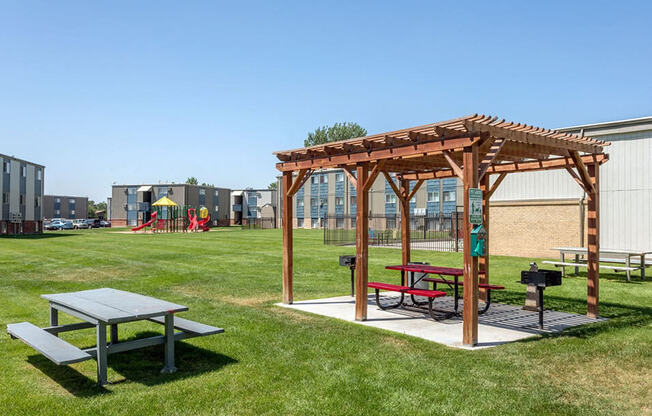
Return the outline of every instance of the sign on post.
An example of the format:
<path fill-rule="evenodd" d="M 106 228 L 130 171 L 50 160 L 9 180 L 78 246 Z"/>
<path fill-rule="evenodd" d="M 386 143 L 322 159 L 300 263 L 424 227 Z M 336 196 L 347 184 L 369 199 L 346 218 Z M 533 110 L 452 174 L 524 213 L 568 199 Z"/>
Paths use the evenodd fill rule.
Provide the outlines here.
<path fill-rule="evenodd" d="M 482 192 L 480 188 L 469 188 L 469 223 L 476 225 L 482 224 Z"/>

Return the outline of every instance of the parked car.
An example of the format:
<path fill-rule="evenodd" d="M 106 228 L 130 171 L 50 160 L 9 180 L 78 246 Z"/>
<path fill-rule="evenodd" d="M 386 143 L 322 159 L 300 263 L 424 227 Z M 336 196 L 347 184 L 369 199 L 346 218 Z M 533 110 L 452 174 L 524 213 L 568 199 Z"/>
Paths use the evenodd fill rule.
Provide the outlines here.
<path fill-rule="evenodd" d="M 89 228 L 89 226 L 86 220 L 82 219 L 76 219 L 72 221 L 74 230 L 75 229 L 85 229 Z"/>
<path fill-rule="evenodd" d="M 73 225 L 72 221 L 68 221 L 58 220 L 54 221 L 54 220 L 43 227 L 47 230 L 64 230 L 73 229 Z"/>
<path fill-rule="evenodd" d="M 88 226 L 88 228 L 99 228 L 101 227 L 99 219 L 88 219 L 86 220 L 85 220 Z"/>
<path fill-rule="evenodd" d="M 110 228 L 111 226 L 111 222 L 105 220 L 101 220 L 100 222 L 100 226 L 104 228 Z"/>

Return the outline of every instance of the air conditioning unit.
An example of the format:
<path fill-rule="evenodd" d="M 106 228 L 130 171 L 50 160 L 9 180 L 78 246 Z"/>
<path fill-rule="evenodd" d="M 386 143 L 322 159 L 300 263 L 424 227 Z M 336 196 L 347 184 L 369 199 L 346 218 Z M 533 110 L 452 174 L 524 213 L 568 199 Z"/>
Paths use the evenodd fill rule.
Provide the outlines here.
<path fill-rule="evenodd" d="M 125 194 L 128 194 L 128 188 L 125 188 L 124 191 Z"/>
<path fill-rule="evenodd" d="M 124 204 L 123 205 L 123 209 L 126 210 L 127 210 L 128 204 L 126 203 Z"/>
<path fill-rule="evenodd" d="M 173 188 L 169 187 L 171 188 L 168 188 L 168 194 L 171 194 L 169 195 L 173 194 Z"/>

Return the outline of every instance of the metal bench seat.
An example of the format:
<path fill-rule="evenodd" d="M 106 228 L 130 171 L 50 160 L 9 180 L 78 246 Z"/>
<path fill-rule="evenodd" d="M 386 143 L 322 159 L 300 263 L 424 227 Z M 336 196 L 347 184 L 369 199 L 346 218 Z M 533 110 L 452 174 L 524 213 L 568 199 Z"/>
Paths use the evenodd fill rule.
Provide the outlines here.
<path fill-rule="evenodd" d="M 175 316 L 173 323 L 174 328 L 185 332 L 193 334 L 197 336 L 206 336 L 225 332 L 223 328 L 216 327 L 204 324 L 194 321 L 182 318 Z M 150 321 L 161 324 L 165 324 L 165 317 L 154 317 L 149 319 Z"/>
<path fill-rule="evenodd" d="M 66 365 L 92 359 L 91 355 L 48 332 L 28 322 L 21 322 L 7 325 L 7 330 L 11 337 L 20 339 L 33 348 L 58 365 Z"/>
<path fill-rule="evenodd" d="M 587 263 L 575 263 L 571 262 L 551 261 L 545 261 L 541 262 L 545 264 L 550 264 L 559 267 L 563 266 L 576 267 L 588 267 Z M 615 266 L 615 265 L 600 264 L 598 268 L 604 269 L 608 269 L 616 271 L 634 271 L 640 269 L 637 267 Z"/>

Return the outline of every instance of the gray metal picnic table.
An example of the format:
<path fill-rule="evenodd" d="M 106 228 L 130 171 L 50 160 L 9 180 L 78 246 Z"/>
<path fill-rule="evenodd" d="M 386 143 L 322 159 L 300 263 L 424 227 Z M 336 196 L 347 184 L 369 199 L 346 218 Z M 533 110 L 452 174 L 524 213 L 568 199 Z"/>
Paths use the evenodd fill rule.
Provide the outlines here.
<path fill-rule="evenodd" d="M 7 325 L 8 333 L 14 338 L 19 338 L 57 364 L 64 365 L 95 358 L 97 362 L 97 374 L 98 384 L 102 385 L 107 383 L 107 355 L 116 353 L 163 344 L 165 356 L 162 373 L 172 373 L 176 371 L 174 356 L 174 342 L 183 339 L 225 332 L 222 328 L 214 327 L 174 316 L 175 313 L 189 310 L 185 306 L 130 292 L 108 288 L 97 289 L 66 293 L 41 295 L 41 297 L 49 301 L 50 315 L 50 327 L 40 328 L 28 322 Z M 118 324 L 146 320 L 164 325 L 165 331 L 164 335 L 123 342 L 118 341 Z M 58 333 L 92 327 L 96 327 L 96 346 L 82 350 L 57 337 Z M 64 312 L 83 321 L 78 323 L 59 325 L 58 312 Z M 110 327 L 110 343 L 107 344 L 106 327 Z"/>
<path fill-rule="evenodd" d="M 641 280 L 645 280 L 645 268 L 650 266 L 645 261 L 646 255 L 652 254 L 652 251 L 623 249 L 600 248 L 599 253 L 600 262 L 613 263 L 617 259 L 622 259 L 625 265 L 622 269 L 626 272 L 627 280 L 630 281 L 630 269 L 633 267 L 640 269 L 641 275 Z M 562 268 L 562 273 L 564 273 L 565 259 L 565 255 L 575 255 L 575 264 L 569 264 L 577 269 L 580 256 L 586 257 L 589 250 L 585 247 L 556 247 L 552 249 L 560 252 L 560 264 Z M 631 265 L 636 263 L 636 259 L 638 259 L 638 266 Z M 611 268 L 605 265 L 600 267 L 607 268 Z"/>

